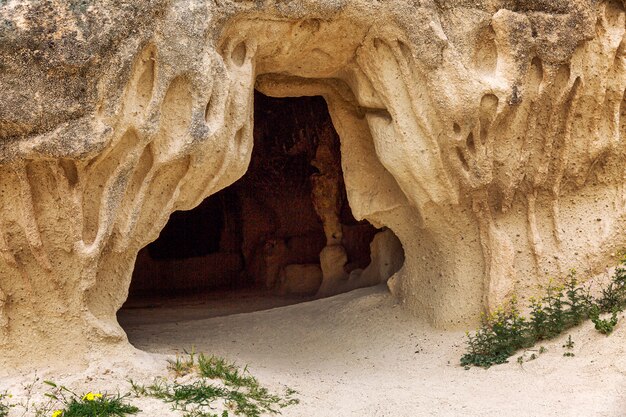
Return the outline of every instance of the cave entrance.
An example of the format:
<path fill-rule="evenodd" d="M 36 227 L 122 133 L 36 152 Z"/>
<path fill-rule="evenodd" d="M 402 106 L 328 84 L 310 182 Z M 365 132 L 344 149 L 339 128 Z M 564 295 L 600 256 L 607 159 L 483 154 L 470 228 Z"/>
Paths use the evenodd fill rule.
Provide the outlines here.
<path fill-rule="evenodd" d="M 391 231 L 378 229 L 365 220 L 357 221 L 352 214 L 346 194 L 341 165 L 340 139 L 333 126 L 325 101 L 322 97 L 274 98 L 255 92 L 254 147 L 249 167 L 245 175 L 232 185 L 209 197 L 193 210 L 173 213 L 158 239 L 141 250 L 136 261 L 127 302 L 120 313 L 121 322 L 131 309 L 211 302 L 212 308 L 201 314 L 218 315 L 269 308 L 347 291 L 355 288 L 379 284 L 400 268 L 393 260 L 381 259 L 376 253 L 373 261 L 370 247 L 376 236 L 386 250 L 397 241 L 396 251 L 402 251 L 401 246 Z"/>

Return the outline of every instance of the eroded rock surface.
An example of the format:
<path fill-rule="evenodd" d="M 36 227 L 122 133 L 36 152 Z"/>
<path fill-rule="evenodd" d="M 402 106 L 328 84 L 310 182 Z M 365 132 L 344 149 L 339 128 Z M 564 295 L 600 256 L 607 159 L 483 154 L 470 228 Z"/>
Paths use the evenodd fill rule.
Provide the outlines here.
<path fill-rule="evenodd" d="M 349 202 L 356 217 L 393 230 L 403 244 L 407 262 L 393 280 L 393 292 L 417 314 L 444 328 L 474 322 L 483 309 L 495 306 L 513 292 L 525 294 L 545 278 L 572 268 L 599 269 L 624 245 L 626 98 L 625 1 L 561 0 L 454 0 L 220 1 L 43 1 L 9 0 L 0 3 L 0 344 L 2 365 L 13 365 L 36 344 L 35 361 L 62 360 L 127 345 L 114 314 L 126 298 L 135 257 L 139 249 L 156 238 L 172 211 L 191 208 L 243 175 L 251 155 L 253 89 L 275 96 L 324 95 L 341 141 L 342 165 Z"/>

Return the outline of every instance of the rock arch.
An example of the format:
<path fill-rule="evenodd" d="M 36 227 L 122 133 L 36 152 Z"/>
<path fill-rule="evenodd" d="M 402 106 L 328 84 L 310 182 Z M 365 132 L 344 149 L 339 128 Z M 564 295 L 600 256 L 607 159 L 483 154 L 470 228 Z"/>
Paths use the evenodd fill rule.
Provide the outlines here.
<path fill-rule="evenodd" d="M 625 129 L 626 52 L 623 2 L 559 1 L 554 4 L 492 1 L 474 9 L 437 2 L 275 2 L 231 1 L 219 8 L 211 2 L 155 1 L 123 10 L 113 1 L 80 11 L 61 5 L 49 21 L 38 21 L 36 4 L 1 9 L 0 15 L 17 34 L 0 53 L 10 58 L 0 74 L 0 88 L 7 93 L 0 114 L 0 343 L 5 364 L 14 364 L 37 343 L 36 359 L 42 362 L 127 346 L 114 315 L 126 298 L 133 262 L 140 247 L 155 239 L 172 211 L 189 209 L 243 175 L 251 155 L 252 95 L 255 86 L 270 96 L 324 95 L 340 136 L 346 185 L 355 216 L 393 229 L 404 245 L 406 262 L 389 287 L 413 311 L 440 328 L 475 322 L 483 309 L 495 306 L 514 291 L 525 293 L 545 276 L 576 265 L 597 269 L 623 243 L 624 185 L 624 154 L 621 147 Z M 64 16 L 50 32 L 62 41 L 47 39 L 41 28 Z M 119 19 L 96 19 L 107 12 Z M 33 108 L 25 96 L 41 105 Z"/>

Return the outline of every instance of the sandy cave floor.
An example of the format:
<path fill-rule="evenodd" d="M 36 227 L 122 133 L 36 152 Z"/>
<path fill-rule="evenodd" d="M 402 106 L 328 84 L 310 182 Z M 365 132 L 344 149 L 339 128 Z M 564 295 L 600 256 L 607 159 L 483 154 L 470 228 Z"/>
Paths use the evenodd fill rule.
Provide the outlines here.
<path fill-rule="evenodd" d="M 626 416 L 626 323 L 622 320 L 611 337 L 602 336 L 588 323 L 543 346 L 549 350 L 537 359 L 521 366 L 514 362 L 486 370 L 478 369 L 465 370 L 457 364 L 464 348 L 464 332 L 441 332 L 415 320 L 398 305 L 383 287 L 360 290 L 330 298 L 255 312 L 213 317 L 217 312 L 209 311 L 203 319 L 198 302 L 178 311 L 166 306 L 160 308 L 135 308 L 124 312 L 134 317 L 122 317 L 131 342 L 135 347 L 154 354 L 140 356 L 131 369 L 127 362 L 96 364 L 80 375 L 56 375 L 56 380 L 71 386 L 128 390 L 127 377 L 146 382 L 158 375 L 166 375 L 165 357 L 193 346 L 196 350 L 219 355 L 246 365 L 266 385 L 277 391 L 287 386 L 298 390 L 301 404 L 282 410 L 285 417 L 360 416 L 416 417 L 420 416 Z M 139 416 L 177 416 L 167 405 L 151 399 L 133 399 L 143 411 Z M 18 387 L 33 376 L 5 379 L 18 400 L 23 394 Z M 568 334 L 573 335 L 575 358 L 563 358 L 563 345 Z M 245 304 L 254 305 L 253 296 Z"/>
<path fill-rule="evenodd" d="M 288 295 L 284 296 L 276 295 L 272 292 L 251 288 L 247 288 L 235 290 L 215 290 L 208 292 L 200 292 L 195 295 L 176 295 L 165 298 L 161 296 L 152 296 L 134 297 L 128 301 L 118 313 L 118 322 L 126 329 L 138 327 L 148 324 L 177 323 L 223 316 L 267 310 L 308 301 L 312 301 L 315 297 L 308 297 Z"/>

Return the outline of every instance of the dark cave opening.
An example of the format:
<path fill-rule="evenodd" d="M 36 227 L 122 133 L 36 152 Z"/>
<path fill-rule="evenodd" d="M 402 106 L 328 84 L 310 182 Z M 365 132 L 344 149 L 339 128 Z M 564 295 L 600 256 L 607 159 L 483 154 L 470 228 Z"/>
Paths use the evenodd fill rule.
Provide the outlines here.
<path fill-rule="evenodd" d="M 344 248 L 345 258 L 342 266 L 347 278 L 352 272 L 365 269 L 370 263 L 370 244 L 379 230 L 366 221 L 357 221 L 353 216 L 347 199 L 341 166 L 340 142 L 323 97 L 274 98 L 255 92 L 254 146 L 250 165 L 245 175 L 232 185 L 206 199 L 194 210 L 174 212 L 158 239 L 141 250 L 136 261 L 126 307 L 141 305 L 141 300 L 162 300 L 192 296 L 206 299 L 228 297 L 242 291 L 274 296 L 313 297 L 321 286 L 324 274 L 320 265 L 320 254 L 325 247 L 336 244 Z"/>

